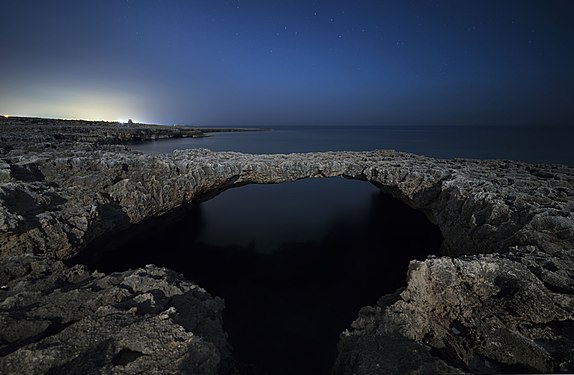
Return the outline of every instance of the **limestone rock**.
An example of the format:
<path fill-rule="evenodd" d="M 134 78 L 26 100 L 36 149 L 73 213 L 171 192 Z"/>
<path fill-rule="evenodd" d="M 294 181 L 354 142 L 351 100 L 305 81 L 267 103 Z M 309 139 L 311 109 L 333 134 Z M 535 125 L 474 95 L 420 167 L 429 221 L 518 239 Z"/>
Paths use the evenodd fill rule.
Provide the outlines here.
<path fill-rule="evenodd" d="M 467 256 L 458 258 L 443 257 L 427 260 L 423 262 L 413 261 L 410 266 L 407 286 L 390 305 L 381 300 L 378 306 L 363 309 L 351 329 L 342 335 L 340 345 L 341 353 L 356 349 L 359 342 L 384 340 L 396 336 L 408 338 L 427 347 L 436 360 L 440 359 L 472 373 L 535 372 L 541 373 L 556 372 L 571 372 L 574 367 L 574 358 L 571 345 L 574 325 L 574 299 L 570 293 L 566 294 L 557 292 L 536 275 L 536 270 L 561 274 L 565 270 L 571 270 L 573 265 L 571 260 L 548 257 L 543 253 L 521 249 L 512 254 Z M 340 367 L 337 373 L 350 374 L 345 367 Z M 548 263 L 561 265 L 549 270 Z"/>
<path fill-rule="evenodd" d="M 4 159 L 16 173 L 12 172 L 11 182 L 0 185 L 0 222 L 5 230 L 0 239 L 3 253 L 26 250 L 64 259 L 73 256 L 94 239 L 125 228 L 234 186 L 249 183 L 276 183 L 311 177 L 340 176 L 370 181 L 428 215 L 439 227 L 445 236 L 444 253 L 451 255 L 504 252 L 513 246 L 536 246 L 548 253 L 560 253 L 572 244 L 574 237 L 573 167 L 548 165 L 545 169 L 553 178 L 533 176 L 531 164 L 511 162 L 460 160 L 439 160 L 391 151 L 367 152 L 338 152 L 282 155 L 250 155 L 235 153 L 215 153 L 205 150 L 176 151 L 173 155 L 150 156 L 131 152 L 97 150 L 91 151 L 46 152 L 20 155 L 7 154 Z"/>
<path fill-rule="evenodd" d="M 142 269 L 109 275 L 88 271 L 83 266 L 66 267 L 63 263 L 30 255 L 4 257 L 0 266 L 0 355 L 0 373 L 5 374 L 84 373 L 175 373 L 204 374 L 232 373 L 233 365 L 221 325 L 222 300 L 211 296 L 204 290 L 170 270 L 151 266 Z"/>

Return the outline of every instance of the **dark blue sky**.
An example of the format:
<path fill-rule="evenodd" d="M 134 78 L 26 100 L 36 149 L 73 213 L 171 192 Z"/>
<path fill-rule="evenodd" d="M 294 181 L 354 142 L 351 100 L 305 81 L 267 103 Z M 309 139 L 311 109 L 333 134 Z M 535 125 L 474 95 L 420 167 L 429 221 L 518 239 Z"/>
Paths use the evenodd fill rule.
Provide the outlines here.
<path fill-rule="evenodd" d="M 132 118 L 136 121 L 201 125 L 320 125 L 547 124 L 574 125 L 574 1 L 528 0 L 377 1 L 177 0 L 56 0 L 50 1 L 2 0 L 0 32 L 0 114 L 116 120 Z"/>

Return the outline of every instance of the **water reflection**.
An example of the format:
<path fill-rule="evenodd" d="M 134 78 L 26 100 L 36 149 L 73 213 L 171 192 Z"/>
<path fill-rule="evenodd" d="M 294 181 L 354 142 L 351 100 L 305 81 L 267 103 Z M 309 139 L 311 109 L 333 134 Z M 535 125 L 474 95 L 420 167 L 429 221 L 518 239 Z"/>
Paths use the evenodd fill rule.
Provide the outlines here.
<path fill-rule="evenodd" d="M 268 253 L 276 251 L 283 243 L 311 241 L 324 236 L 333 223 L 344 222 L 348 225 L 363 225 L 373 197 L 379 194 L 379 189 L 367 182 L 351 181 L 340 178 L 330 178 L 318 180 L 310 179 L 275 185 L 251 185 L 227 191 L 214 199 L 202 204 L 205 228 L 200 234 L 197 241 L 216 246 L 233 245 L 249 246 L 260 252 Z"/>
<path fill-rule="evenodd" d="M 328 374 L 335 359 L 338 336 L 357 316 L 358 311 L 362 306 L 375 304 L 379 298 L 404 284 L 408 262 L 412 259 L 424 259 L 428 254 L 436 253 L 442 239 L 439 231 L 423 215 L 366 183 L 335 178 L 320 180 L 306 180 L 284 185 L 252 185 L 227 191 L 215 198 L 195 207 L 185 219 L 133 241 L 98 264 L 97 268 L 109 272 L 153 263 L 174 269 L 213 293 L 225 299 L 224 324 L 243 374 Z"/>

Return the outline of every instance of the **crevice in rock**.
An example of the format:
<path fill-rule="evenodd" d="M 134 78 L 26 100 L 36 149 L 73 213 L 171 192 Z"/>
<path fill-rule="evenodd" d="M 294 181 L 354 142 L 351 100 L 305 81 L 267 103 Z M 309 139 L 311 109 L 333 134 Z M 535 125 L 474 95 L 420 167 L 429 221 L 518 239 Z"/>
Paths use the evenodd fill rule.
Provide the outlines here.
<path fill-rule="evenodd" d="M 88 373 L 94 369 L 104 368 L 106 362 L 109 363 L 109 359 L 115 348 L 115 346 L 112 340 L 106 340 L 99 343 L 92 348 L 82 353 L 68 362 L 56 367 L 53 367 L 46 372 L 47 375 L 72 374 L 83 374 Z"/>
<path fill-rule="evenodd" d="M 77 321 L 62 322 L 62 318 L 53 318 L 50 322 L 48 326 L 39 333 L 26 337 L 27 333 L 23 327 L 21 334 L 23 337 L 11 343 L 0 342 L 0 358 L 14 352 L 19 349 L 29 344 L 40 341 L 51 336 L 56 335 Z M 40 321 L 29 321 L 32 326 L 43 323 Z M 24 325 L 22 326 L 31 329 L 35 329 Z"/>
<path fill-rule="evenodd" d="M 12 177 L 17 180 L 25 182 L 30 182 L 43 181 L 45 177 L 39 169 L 37 164 L 31 163 L 26 164 L 10 164 L 10 169 Z"/>
<path fill-rule="evenodd" d="M 115 366 L 124 366 L 136 360 L 145 354 L 143 354 L 143 353 L 126 348 L 123 349 L 119 351 L 113 359 L 112 362 Z"/>

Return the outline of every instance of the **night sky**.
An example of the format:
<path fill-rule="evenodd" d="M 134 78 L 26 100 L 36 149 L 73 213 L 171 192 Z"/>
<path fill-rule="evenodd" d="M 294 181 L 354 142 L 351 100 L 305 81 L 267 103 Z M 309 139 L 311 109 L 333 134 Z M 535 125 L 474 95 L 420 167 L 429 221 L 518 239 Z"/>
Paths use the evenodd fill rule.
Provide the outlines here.
<path fill-rule="evenodd" d="M 361 125 L 574 124 L 574 0 L 378 1 L 178 0 L 0 0 L 0 113 L 13 115 L 114 120 L 131 118 L 135 121 L 166 124 L 215 125 Z"/>

